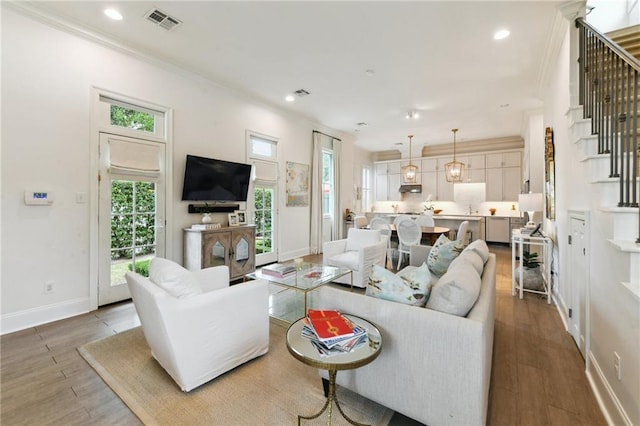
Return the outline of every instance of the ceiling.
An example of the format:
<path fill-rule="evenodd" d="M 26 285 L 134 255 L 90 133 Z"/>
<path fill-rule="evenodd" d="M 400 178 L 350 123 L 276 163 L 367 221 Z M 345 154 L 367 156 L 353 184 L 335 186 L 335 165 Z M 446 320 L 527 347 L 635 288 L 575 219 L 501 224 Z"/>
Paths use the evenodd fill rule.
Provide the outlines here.
<path fill-rule="evenodd" d="M 223 85 L 256 97 L 264 102 L 299 114 L 334 129 L 355 135 L 357 145 L 369 151 L 407 150 L 408 134 L 413 134 L 413 155 L 418 155 L 423 145 L 450 143 L 453 139 L 451 128 L 459 128 L 458 142 L 520 135 L 525 112 L 541 107 L 541 77 L 559 2 L 549 1 L 440 1 L 389 2 L 375 1 L 295 1 L 291 2 L 147 1 L 58 1 L 54 2 L 29 2 L 28 6 L 70 22 L 100 36 L 177 65 Z M 181 21 L 180 25 L 169 32 L 147 20 L 145 14 L 155 7 Z M 109 20 L 102 12 L 107 6 L 115 8 L 125 17 L 120 21 Z M 311 94 L 286 103 L 285 95 L 304 88 Z M 511 36 L 501 41 L 493 40 L 494 31 L 503 28 L 510 29 Z M 418 111 L 421 118 L 410 120 L 404 118 L 409 111 Z"/>

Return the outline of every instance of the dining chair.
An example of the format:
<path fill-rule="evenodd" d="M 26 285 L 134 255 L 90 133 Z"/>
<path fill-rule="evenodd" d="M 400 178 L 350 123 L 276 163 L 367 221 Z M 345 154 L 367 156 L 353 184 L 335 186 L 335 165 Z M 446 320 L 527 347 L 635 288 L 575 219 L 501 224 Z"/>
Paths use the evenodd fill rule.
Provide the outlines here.
<path fill-rule="evenodd" d="M 398 215 L 394 220 L 393 223 L 397 230 L 397 227 L 400 222 L 400 221 L 407 220 L 412 220 L 412 216 L 408 215 L 406 215 L 400 214 L 402 215 Z"/>
<path fill-rule="evenodd" d="M 398 250 L 399 251 L 398 262 L 396 269 L 400 271 L 404 254 L 410 257 L 410 246 L 420 244 L 422 233 L 421 227 L 413 220 L 402 220 L 396 225 L 396 229 L 399 241 Z"/>
<path fill-rule="evenodd" d="M 418 216 L 415 220 L 415 221 L 419 226 L 426 227 L 435 227 L 435 222 L 432 215 L 427 215 L 423 214 Z"/>
<path fill-rule="evenodd" d="M 387 238 L 387 247 L 386 252 L 385 267 L 387 267 L 388 263 L 392 258 L 391 248 L 391 239 L 392 231 L 389 222 L 384 218 L 378 217 L 374 217 L 369 224 L 369 228 L 375 230 L 380 230 L 381 235 Z M 387 269 L 391 269 L 392 265 L 393 264 Z"/>
<path fill-rule="evenodd" d="M 369 223 L 367 217 L 363 215 L 358 215 L 356 216 L 355 216 L 353 221 L 354 223 L 354 228 L 358 229 L 362 229 L 366 228 Z"/>
<path fill-rule="evenodd" d="M 461 240 L 465 247 L 468 243 L 467 238 L 467 234 L 469 225 L 469 221 L 462 221 L 459 226 L 456 236 L 456 240 Z"/>

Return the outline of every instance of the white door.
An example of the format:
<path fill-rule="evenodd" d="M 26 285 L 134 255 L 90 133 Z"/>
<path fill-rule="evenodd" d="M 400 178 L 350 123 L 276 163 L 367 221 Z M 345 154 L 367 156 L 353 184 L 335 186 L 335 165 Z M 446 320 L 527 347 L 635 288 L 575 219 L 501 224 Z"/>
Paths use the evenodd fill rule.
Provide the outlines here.
<path fill-rule="evenodd" d="M 262 265 L 278 261 L 277 250 L 277 228 L 276 183 L 256 183 L 254 186 L 254 218 L 256 238 L 256 266 Z"/>
<path fill-rule="evenodd" d="M 165 185 L 164 181 L 165 145 L 159 142 L 100 133 L 99 226 L 98 305 L 103 305 L 130 298 L 124 275 L 128 271 L 134 270 L 143 275 L 148 275 L 148 264 L 153 256 L 164 256 L 165 248 Z"/>
<path fill-rule="evenodd" d="M 575 217 L 571 217 L 570 222 L 570 229 L 571 243 L 569 246 L 569 258 L 571 298 L 570 332 L 584 358 L 586 359 L 586 310 L 587 296 L 588 274 L 588 265 L 586 253 L 586 229 L 585 220 Z"/>

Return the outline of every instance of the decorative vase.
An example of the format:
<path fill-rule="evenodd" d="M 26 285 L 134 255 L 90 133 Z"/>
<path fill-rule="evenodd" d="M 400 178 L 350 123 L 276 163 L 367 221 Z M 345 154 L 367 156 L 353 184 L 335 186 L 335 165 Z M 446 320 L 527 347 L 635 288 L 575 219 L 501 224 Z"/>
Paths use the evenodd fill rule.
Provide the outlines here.
<path fill-rule="evenodd" d="M 212 218 L 210 213 L 203 213 L 201 220 L 201 222 L 207 224 L 212 222 Z"/>

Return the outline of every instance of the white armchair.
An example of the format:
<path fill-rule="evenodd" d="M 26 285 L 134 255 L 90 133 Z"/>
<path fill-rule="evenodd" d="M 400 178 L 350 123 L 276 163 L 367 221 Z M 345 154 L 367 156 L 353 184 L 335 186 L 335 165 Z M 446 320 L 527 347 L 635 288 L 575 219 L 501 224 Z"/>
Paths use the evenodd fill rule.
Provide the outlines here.
<path fill-rule="evenodd" d="M 174 262 L 165 259 L 153 258 L 150 269 L 150 279 L 129 271 L 126 277 L 136 310 L 140 318 L 144 334 L 153 356 L 185 393 L 268 351 L 269 341 L 268 290 L 266 281 L 258 280 L 229 286 L 229 271 L 226 265 L 190 272 Z"/>
<path fill-rule="evenodd" d="M 352 269 L 353 273 L 353 286 L 365 288 L 373 266 L 375 264 L 384 267 L 386 255 L 387 241 L 386 236 L 382 236 L 380 230 L 355 229 L 351 228 L 349 231 L 346 239 L 330 241 L 323 244 L 323 265 Z M 341 283 L 350 284 L 350 276 L 345 276 L 335 281 Z"/>

